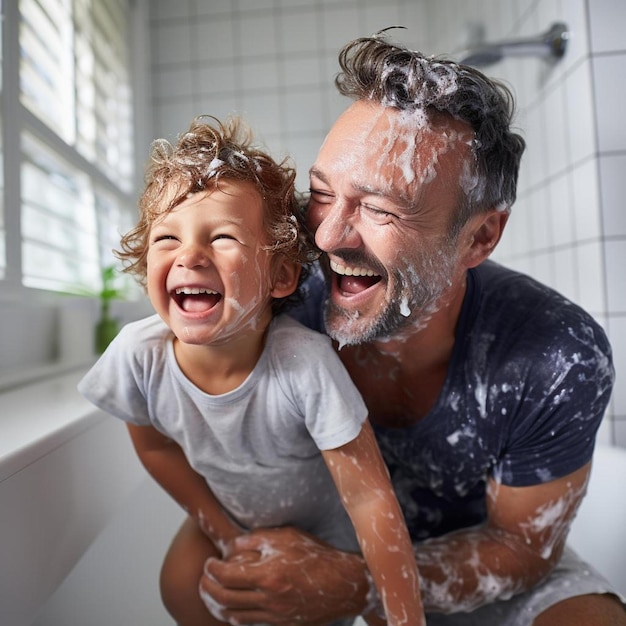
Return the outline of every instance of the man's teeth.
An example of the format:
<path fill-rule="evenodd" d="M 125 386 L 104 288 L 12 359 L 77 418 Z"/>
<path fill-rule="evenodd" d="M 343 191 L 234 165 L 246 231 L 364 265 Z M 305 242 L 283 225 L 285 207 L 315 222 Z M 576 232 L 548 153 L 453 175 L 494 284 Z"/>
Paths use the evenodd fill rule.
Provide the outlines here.
<path fill-rule="evenodd" d="M 204 294 L 213 295 L 217 295 L 217 292 L 210 289 L 198 288 L 194 288 L 185 287 L 181 288 L 177 288 L 175 291 L 176 295 L 195 295 Z"/>
<path fill-rule="evenodd" d="M 378 276 L 373 270 L 365 268 L 359 267 L 349 267 L 340 265 L 335 262 L 331 260 L 330 265 L 332 270 L 336 273 L 347 276 L 369 276 L 367 277 Z"/>

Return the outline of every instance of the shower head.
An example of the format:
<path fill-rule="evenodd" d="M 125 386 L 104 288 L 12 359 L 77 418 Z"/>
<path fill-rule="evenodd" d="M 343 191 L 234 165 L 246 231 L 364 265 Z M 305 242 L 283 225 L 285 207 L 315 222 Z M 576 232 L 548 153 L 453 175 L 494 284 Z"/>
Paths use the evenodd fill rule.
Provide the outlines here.
<path fill-rule="evenodd" d="M 468 50 L 461 59 L 460 63 L 477 67 L 486 67 L 498 62 L 507 57 L 519 56 L 534 57 L 557 60 L 565 54 L 569 35 L 567 27 L 564 23 L 554 23 L 548 31 L 534 38 L 501 41 L 488 44 L 480 44 Z"/>

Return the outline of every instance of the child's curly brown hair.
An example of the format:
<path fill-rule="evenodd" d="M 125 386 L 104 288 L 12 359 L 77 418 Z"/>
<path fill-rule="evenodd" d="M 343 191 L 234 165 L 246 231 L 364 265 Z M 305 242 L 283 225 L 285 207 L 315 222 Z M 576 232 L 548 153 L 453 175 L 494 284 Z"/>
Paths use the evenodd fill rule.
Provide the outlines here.
<path fill-rule="evenodd" d="M 311 239 L 302 221 L 299 202 L 294 185 L 296 173 L 286 160 L 278 163 L 267 154 L 252 144 L 253 136 L 249 127 L 239 117 L 231 117 L 224 124 L 210 115 L 194 118 L 187 132 L 180 136 L 175 147 L 163 138 L 153 142 L 146 174 L 146 187 L 139 200 L 140 217 L 135 227 L 121 238 L 121 250 L 114 252 L 124 263 L 124 271 L 133 275 L 145 288 L 150 229 L 155 221 L 173 209 L 191 194 L 218 187 L 220 179 L 251 182 L 262 197 L 265 210 L 264 223 L 271 250 L 301 264 L 306 264 L 318 257 Z M 279 311 L 289 298 L 276 301 L 273 307 L 275 313 Z M 207 119 L 213 120 L 214 124 L 207 123 Z M 303 270 L 300 282 L 305 278 Z"/>

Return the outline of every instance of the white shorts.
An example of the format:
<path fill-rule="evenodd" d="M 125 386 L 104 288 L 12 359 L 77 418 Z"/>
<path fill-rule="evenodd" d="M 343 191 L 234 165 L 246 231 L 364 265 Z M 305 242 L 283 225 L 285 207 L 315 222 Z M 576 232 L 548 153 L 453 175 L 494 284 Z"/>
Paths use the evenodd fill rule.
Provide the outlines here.
<path fill-rule="evenodd" d="M 581 595 L 610 593 L 618 597 L 626 608 L 626 598 L 621 594 L 595 569 L 583 561 L 573 550 L 566 548 L 560 562 L 546 581 L 529 591 L 515 596 L 509 600 L 486 605 L 469 613 L 442 614 L 436 613 L 426 614 L 428 626 L 531 626 L 535 618 L 548 608 L 565 599 Z"/>

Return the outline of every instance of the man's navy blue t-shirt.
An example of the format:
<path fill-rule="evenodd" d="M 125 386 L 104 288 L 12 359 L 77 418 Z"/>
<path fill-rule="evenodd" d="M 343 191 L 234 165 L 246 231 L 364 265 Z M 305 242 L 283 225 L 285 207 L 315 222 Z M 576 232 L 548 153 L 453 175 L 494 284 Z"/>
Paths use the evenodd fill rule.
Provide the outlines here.
<path fill-rule="evenodd" d="M 468 272 L 467 290 L 456 331 L 455 344 L 445 382 L 432 411 L 408 429 L 375 427 L 379 445 L 387 463 L 413 539 L 420 540 L 481 523 L 486 517 L 486 481 L 489 476 L 508 486 L 530 486 L 562 477 L 584 466 L 592 457 L 596 433 L 608 403 L 614 377 L 610 346 L 601 327 L 587 313 L 555 291 L 522 274 L 507 269 L 489 260 Z M 305 306 L 291 313 L 304 323 L 323 332 L 321 312 L 326 295 L 322 279 L 314 274 L 308 282 Z"/>

